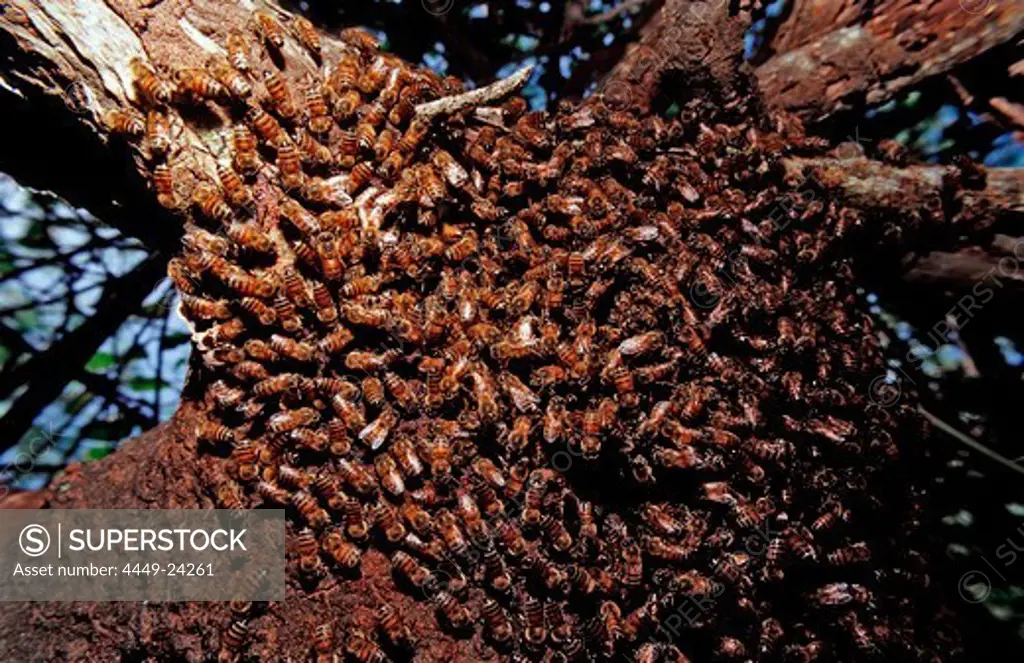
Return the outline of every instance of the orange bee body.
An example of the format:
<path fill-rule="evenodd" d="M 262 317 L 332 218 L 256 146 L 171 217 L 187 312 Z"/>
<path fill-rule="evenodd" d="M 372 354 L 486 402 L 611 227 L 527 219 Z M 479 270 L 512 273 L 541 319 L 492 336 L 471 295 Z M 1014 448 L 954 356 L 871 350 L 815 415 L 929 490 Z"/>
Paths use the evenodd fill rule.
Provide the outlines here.
<path fill-rule="evenodd" d="M 298 109 L 286 81 L 280 72 L 272 71 L 268 71 L 264 73 L 264 84 L 276 111 L 279 116 L 285 119 L 291 119 L 297 115 Z"/>
<path fill-rule="evenodd" d="M 227 225 L 234 218 L 234 213 L 221 196 L 216 191 L 214 188 L 208 185 L 201 185 L 193 192 L 193 201 L 200 210 L 207 218 Z"/>
<path fill-rule="evenodd" d="M 179 204 L 170 167 L 166 163 L 161 163 L 154 168 L 153 175 L 154 186 L 156 190 L 158 203 L 163 207 L 169 209 L 174 209 L 178 208 Z"/>
<path fill-rule="evenodd" d="M 249 124 L 254 127 L 264 142 L 273 145 L 277 145 L 283 140 L 287 140 L 287 136 L 278 122 L 268 113 L 262 109 L 257 107 L 250 107 L 246 114 L 246 118 Z"/>
<path fill-rule="evenodd" d="M 292 21 L 292 25 L 293 31 L 301 44 L 313 55 L 318 58 L 321 56 L 321 42 L 319 34 L 313 24 L 307 18 L 300 16 L 295 16 Z"/>
<path fill-rule="evenodd" d="M 228 59 L 221 56 L 215 56 L 209 60 L 207 66 L 213 78 L 236 98 L 244 100 L 252 95 L 252 87 L 248 79 Z"/>
<path fill-rule="evenodd" d="M 379 43 L 377 39 L 367 32 L 358 28 L 346 28 L 339 35 L 342 41 L 353 46 L 366 53 L 376 51 L 379 47 Z"/>
<path fill-rule="evenodd" d="M 415 150 L 426 137 L 429 132 L 430 126 L 424 120 L 414 120 L 405 131 L 398 143 L 398 148 L 402 153 L 411 154 Z"/>
<path fill-rule="evenodd" d="M 144 121 L 134 109 L 121 110 L 116 108 L 106 112 L 103 117 L 104 123 L 109 131 L 135 138 L 141 137 L 146 132 L 146 125 Z"/>
<path fill-rule="evenodd" d="M 234 149 L 233 166 L 239 173 L 248 174 L 256 171 L 259 166 L 259 157 L 256 151 L 256 138 L 244 124 L 236 124 L 233 130 L 232 139 Z"/>
<path fill-rule="evenodd" d="M 330 131 L 332 124 L 332 120 L 330 116 L 328 107 L 324 99 L 319 82 L 315 82 L 307 88 L 305 96 L 306 108 L 309 115 L 308 124 L 309 130 L 316 134 L 325 134 Z"/>
<path fill-rule="evenodd" d="M 133 57 L 129 63 L 129 67 L 136 87 L 152 104 L 165 105 L 170 103 L 174 95 L 174 85 L 168 81 L 158 76 L 153 68 L 138 57 Z"/>
<path fill-rule="evenodd" d="M 217 173 L 228 202 L 234 206 L 247 208 L 252 206 L 254 201 L 251 193 L 238 174 L 229 166 L 222 164 L 217 167 Z"/>
<path fill-rule="evenodd" d="M 278 145 L 277 162 L 277 166 L 281 175 L 281 183 L 285 189 L 296 189 L 301 187 L 304 181 L 304 176 L 301 166 L 301 156 L 298 149 L 295 144 L 290 141 L 283 141 Z"/>
<path fill-rule="evenodd" d="M 228 89 L 223 85 L 212 75 L 203 69 L 191 68 L 184 68 L 174 71 L 174 78 L 183 97 L 196 101 L 208 100 L 221 101 L 228 99 Z"/>
<path fill-rule="evenodd" d="M 231 65 L 240 72 L 248 72 L 250 69 L 248 58 L 249 46 L 245 37 L 241 32 L 234 30 L 227 36 L 226 49 L 228 53 L 228 59 Z"/>
<path fill-rule="evenodd" d="M 265 11 L 256 11 L 254 15 L 257 33 L 271 47 L 279 51 L 283 48 L 285 41 L 284 37 L 285 33 L 283 27 L 279 21 Z"/>

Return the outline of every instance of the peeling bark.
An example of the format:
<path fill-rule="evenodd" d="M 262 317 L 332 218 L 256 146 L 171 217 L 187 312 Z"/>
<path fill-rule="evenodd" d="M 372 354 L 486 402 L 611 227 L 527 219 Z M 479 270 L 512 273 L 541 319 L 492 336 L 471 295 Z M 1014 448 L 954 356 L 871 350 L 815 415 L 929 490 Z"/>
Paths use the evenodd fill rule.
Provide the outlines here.
<path fill-rule="evenodd" d="M 219 53 L 229 31 L 236 28 L 250 33 L 252 2 L 224 3 L 211 0 L 166 1 L 147 8 L 130 1 L 79 0 L 64 2 L 13 0 L 0 17 L 0 52 L 9 62 L 0 80 L 0 117 L 10 125 L 22 127 L 0 151 L 0 166 L 24 184 L 56 192 L 129 235 L 138 237 L 153 247 L 174 249 L 182 228 L 182 215 L 158 206 L 150 186 L 146 151 L 128 147 L 119 137 L 110 135 L 102 117 L 108 111 L 128 107 L 137 96 L 128 67 L 132 57 L 141 57 L 163 73 L 182 67 L 203 67 L 208 56 Z M 217 162 L 227 159 L 229 118 L 220 107 L 206 106 L 195 109 L 199 117 L 186 125 L 178 117 L 170 117 L 176 144 L 185 146 L 168 159 L 183 201 L 189 200 L 192 188 L 202 179 L 216 181 Z M 319 66 L 306 51 L 289 41 L 282 53 L 288 82 L 297 82 Z M 343 49 L 337 38 L 322 36 L 324 58 L 334 60 Z M 50 159 L 25 159 L 26 154 L 61 155 Z M 257 71 L 270 66 L 265 54 L 256 64 Z M 282 18 L 289 16 L 272 4 L 264 5 Z M 90 169 L 81 168 L 82 161 L 90 162 Z M 263 52 L 253 47 L 252 57 Z"/>
<path fill-rule="evenodd" d="M 1024 169 L 987 169 L 983 186 L 977 189 L 962 184 L 958 167 L 951 166 L 916 166 L 898 167 L 867 159 L 829 159 L 787 159 L 785 165 L 788 173 L 795 177 L 811 176 L 837 189 L 850 204 L 861 209 L 895 214 L 916 213 L 935 208 L 941 215 L 936 221 L 953 225 L 958 224 L 961 233 L 970 234 L 985 230 L 1000 222 L 1021 222 L 1024 218 Z"/>
<path fill-rule="evenodd" d="M 879 103 L 933 76 L 943 74 L 999 45 L 1011 43 L 1024 32 L 1024 12 L 1013 2 L 968 2 L 960 0 L 936 0 L 925 4 L 896 0 L 865 6 L 860 3 L 823 0 L 804 0 L 796 2 L 791 14 L 770 44 L 776 54 L 757 68 L 757 77 L 767 101 L 799 115 L 805 122 L 815 122 L 858 105 Z"/>

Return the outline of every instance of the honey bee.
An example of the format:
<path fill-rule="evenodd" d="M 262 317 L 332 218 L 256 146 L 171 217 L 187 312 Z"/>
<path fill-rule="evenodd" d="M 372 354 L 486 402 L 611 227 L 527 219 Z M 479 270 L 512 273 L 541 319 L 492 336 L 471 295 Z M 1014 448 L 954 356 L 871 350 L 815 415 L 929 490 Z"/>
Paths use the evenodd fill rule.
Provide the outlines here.
<path fill-rule="evenodd" d="M 362 429 L 358 434 L 359 439 L 369 446 L 373 450 L 380 448 L 395 425 L 397 425 L 399 418 L 397 412 L 390 408 L 385 408 L 378 417 L 378 418 Z"/>
<path fill-rule="evenodd" d="M 303 449 L 314 452 L 319 452 L 324 451 L 327 447 L 327 433 L 321 430 L 314 430 L 311 428 L 297 428 L 289 433 L 289 439 L 296 444 L 299 449 Z"/>
<path fill-rule="evenodd" d="M 221 423 L 208 419 L 203 419 L 197 427 L 197 437 L 202 440 L 219 443 L 233 443 L 237 441 L 237 436 L 235 431 Z"/>
<path fill-rule="evenodd" d="M 404 649 L 412 649 L 415 645 L 415 641 L 408 627 L 401 623 L 398 613 L 391 605 L 386 604 L 382 604 L 377 611 L 378 626 L 390 643 L 395 646 Z"/>
<path fill-rule="evenodd" d="M 361 122 L 355 127 L 354 134 L 357 148 L 360 153 L 368 152 L 373 150 L 377 140 L 376 130 L 373 125 L 365 122 Z"/>
<path fill-rule="evenodd" d="M 307 126 L 312 133 L 320 135 L 326 134 L 330 131 L 332 124 L 332 120 L 319 83 L 315 81 L 307 81 L 308 86 L 306 90 L 305 97 L 306 108 L 309 116 Z"/>
<path fill-rule="evenodd" d="M 394 568 L 410 582 L 414 586 L 418 588 L 422 587 L 426 584 L 430 577 L 430 571 L 416 562 L 413 558 L 403 551 L 396 551 L 391 558 L 391 562 Z"/>
<path fill-rule="evenodd" d="M 235 619 L 231 621 L 229 627 L 225 630 L 221 639 L 221 648 L 218 658 L 221 661 L 228 661 L 237 659 L 237 654 L 242 648 L 248 638 L 249 630 L 248 623 L 244 620 Z"/>
<path fill-rule="evenodd" d="M 258 253 L 268 254 L 274 252 L 274 247 L 269 236 L 265 234 L 262 230 L 252 223 L 230 223 L 225 230 L 225 234 L 239 246 Z M 272 324 L 272 320 L 264 324 Z M 263 315 L 256 314 L 259 318 Z"/>
<path fill-rule="evenodd" d="M 366 55 L 379 49 L 379 43 L 377 39 L 367 32 L 358 28 L 345 28 L 339 35 L 342 41 L 360 50 Z"/>
<path fill-rule="evenodd" d="M 350 172 L 347 187 L 348 196 L 354 195 L 360 191 L 364 186 L 368 184 L 373 177 L 373 167 L 370 162 L 364 161 L 355 165 Z"/>
<path fill-rule="evenodd" d="M 314 166 L 325 166 L 331 163 L 333 158 L 329 148 L 318 142 L 309 132 L 300 130 L 297 139 L 297 146 L 302 156 L 304 163 Z M 319 202 L 330 202 L 335 196 L 332 185 L 318 177 L 313 177 L 310 181 L 304 194 L 308 200 Z"/>
<path fill-rule="evenodd" d="M 513 626 L 511 622 L 500 605 L 492 599 L 488 598 L 485 601 L 481 609 L 481 613 L 488 631 L 489 636 L 500 645 L 509 641 L 514 634 Z"/>
<path fill-rule="evenodd" d="M 283 374 L 271 377 L 261 381 L 252 386 L 252 390 L 253 396 L 257 398 L 266 398 L 283 393 L 296 387 L 300 377 L 296 374 Z"/>
<path fill-rule="evenodd" d="M 377 486 L 372 474 L 366 470 L 366 468 L 356 463 L 351 463 L 345 460 L 339 460 L 337 463 L 339 473 L 343 480 L 353 488 L 357 492 L 364 495 L 372 494 L 377 491 Z"/>
<path fill-rule="evenodd" d="M 421 457 L 430 466 L 431 472 L 435 477 L 444 477 L 450 474 L 452 466 L 452 449 L 450 444 L 445 440 L 439 437 L 432 442 L 423 442 L 418 450 Z"/>
<path fill-rule="evenodd" d="M 572 546 L 573 542 L 572 538 L 561 519 L 553 516 L 547 516 L 541 519 L 540 525 L 552 543 L 552 547 L 559 552 L 565 552 Z"/>
<path fill-rule="evenodd" d="M 374 466 L 381 484 L 384 489 L 393 495 L 397 497 L 403 494 L 405 490 L 405 486 L 404 481 L 398 469 L 397 462 L 389 455 L 385 454 L 381 454 L 374 459 Z"/>
<path fill-rule="evenodd" d="M 232 459 L 235 463 L 237 476 L 240 481 L 246 482 L 251 481 L 256 478 L 258 470 L 257 463 L 257 449 L 250 441 L 244 440 L 234 444 L 232 451 Z"/>
<path fill-rule="evenodd" d="M 330 624 L 323 623 L 318 625 L 314 631 L 313 640 L 313 646 L 317 656 L 317 663 L 328 663 L 331 659 L 331 655 L 334 645 L 334 638 L 333 631 Z"/>
<path fill-rule="evenodd" d="M 218 177 L 220 181 L 229 203 L 237 208 L 251 208 L 254 201 L 251 193 L 238 174 L 231 167 L 221 163 L 217 168 Z M 268 243 L 263 252 L 269 251 L 269 239 Z"/>
<path fill-rule="evenodd" d="M 103 117 L 104 124 L 109 131 L 135 138 L 141 137 L 146 130 L 146 124 L 142 117 L 133 109 L 113 109 L 106 112 Z"/>
<path fill-rule="evenodd" d="M 317 422 L 321 416 L 314 408 L 304 407 L 294 410 L 288 410 L 282 411 L 270 417 L 267 423 L 267 427 L 268 431 L 275 434 L 288 432 L 301 426 L 307 426 Z M 291 377 L 291 384 L 289 388 L 295 384 L 294 376 L 279 376 L 280 377 Z M 281 383 L 288 384 L 285 380 Z"/>
<path fill-rule="evenodd" d="M 300 16 L 295 16 L 292 20 L 291 26 L 296 37 L 305 49 L 306 48 L 315 59 L 319 60 L 321 53 L 321 42 L 319 34 L 313 24 L 307 18 Z"/>
<path fill-rule="evenodd" d="M 331 324 L 337 320 L 338 314 L 332 294 L 326 285 L 318 281 L 313 281 L 313 299 L 317 309 L 317 317 L 322 323 Z"/>
<path fill-rule="evenodd" d="M 331 405 L 341 421 L 349 430 L 362 429 L 365 425 L 365 419 L 361 411 L 357 408 L 355 404 L 341 394 L 335 394 L 331 400 Z"/>
<path fill-rule="evenodd" d="M 232 138 L 234 150 L 233 166 L 239 173 L 250 174 L 259 169 L 259 157 L 256 151 L 256 141 L 254 136 L 244 124 L 236 124 L 233 129 Z"/>
<path fill-rule="evenodd" d="M 367 403 L 376 407 L 380 407 L 385 403 L 384 388 L 383 384 L 377 377 L 365 377 L 362 382 L 362 393 L 363 397 Z"/>
<path fill-rule="evenodd" d="M 320 349 L 329 355 L 333 355 L 337 354 L 349 343 L 353 340 L 353 333 L 342 327 L 337 327 L 320 341 Z"/>
<path fill-rule="evenodd" d="M 345 540 L 337 530 L 332 530 L 325 535 L 323 543 L 323 548 L 337 565 L 346 569 L 354 569 L 359 566 L 360 558 L 359 548 Z"/>
<path fill-rule="evenodd" d="M 228 89 L 223 85 L 212 75 L 203 69 L 193 68 L 181 68 L 174 71 L 174 79 L 183 98 L 193 103 L 197 103 L 207 100 L 219 102 L 227 100 L 229 96 Z"/>
<path fill-rule="evenodd" d="M 839 566 L 846 566 L 863 562 L 870 560 L 871 556 L 871 552 L 866 543 L 860 542 L 830 552 L 825 556 L 830 565 Z"/>
<path fill-rule="evenodd" d="M 523 606 L 523 615 L 525 623 L 524 637 L 529 645 L 538 647 L 543 643 L 547 636 L 543 608 L 542 604 L 531 596 L 528 596 L 525 600 Z"/>
<path fill-rule="evenodd" d="M 424 120 L 414 119 L 403 134 L 397 145 L 397 149 L 404 154 L 412 154 L 426 137 L 429 132 L 430 126 Z"/>
<path fill-rule="evenodd" d="M 453 595 L 446 591 L 442 590 L 435 595 L 432 600 L 451 626 L 456 629 L 461 629 L 467 627 L 470 623 L 471 616 L 469 612 Z"/>
<path fill-rule="evenodd" d="M 180 297 L 183 309 L 187 316 L 202 320 L 221 320 L 231 318 L 231 312 L 227 302 L 224 300 L 212 300 L 181 292 Z"/>
<path fill-rule="evenodd" d="M 239 510 L 245 508 L 240 495 L 237 484 L 231 481 L 227 481 L 215 487 L 216 500 L 220 508 L 235 510 Z"/>
<path fill-rule="evenodd" d="M 285 139 L 278 144 L 276 164 L 280 172 L 282 186 L 287 190 L 292 189 L 300 189 L 304 182 L 304 174 L 301 167 L 301 155 L 296 145 L 289 140 Z"/>
<path fill-rule="evenodd" d="M 249 71 L 250 67 L 248 58 L 249 46 L 245 37 L 242 33 L 236 30 L 232 30 L 229 34 L 226 42 L 227 58 L 231 65 L 237 70 L 244 73 Z"/>
<path fill-rule="evenodd" d="M 343 123 L 347 122 L 353 118 L 360 107 L 362 100 L 360 93 L 357 89 L 349 89 L 342 92 L 340 92 L 334 103 L 333 112 L 334 117 L 338 122 Z M 355 154 L 351 149 L 343 149 L 343 154 Z M 354 134 L 350 134 L 353 139 L 351 145 L 356 146 Z"/>
<path fill-rule="evenodd" d="M 368 536 L 369 530 L 369 526 L 366 520 L 362 505 L 356 499 L 348 499 L 344 505 L 344 512 L 345 530 L 348 536 L 353 539 L 359 541 L 364 539 Z"/>
<path fill-rule="evenodd" d="M 284 46 L 285 40 L 285 32 L 283 27 L 278 20 L 265 11 L 259 10 L 254 13 L 255 26 L 257 33 L 266 43 L 270 47 L 279 52 Z"/>
<path fill-rule="evenodd" d="M 303 528 L 296 537 L 294 544 L 300 570 L 308 576 L 317 576 L 322 574 L 323 566 L 319 556 L 319 545 L 313 533 L 307 528 Z"/>
<path fill-rule="evenodd" d="M 400 511 L 402 516 L 417 533 L 424 534 L 428 532 L 432 525 L 432 520 L 429 513 L 414 501 L 406 500 L 400 507 Z"/>
<path fill-rule="evenodd" d="M 401 408 L 407 412 L 416 411 L 418 404 L 418 399 L 410 383 L 404 380 L 393 373 L 387 373 L 384 377 L 384 383 L 390 395 Z"/>
<path fill-rule="evenodd" d="M 276 334 L 271 335 L 271 342 L 270 346 L 275 352 L 300 362 L 311 362 L 314 358 L 314 349 L 306 343 Z"/>
<path fill-rule="evenodd" d="M 252 87 L 246 76 L 241 73 L 242 69 L 232 65 L 232 61 L 222 56 L 212 56 L 207 63 L 207 68 L 214 79 L 237 99 L 244 100 L 252 96 Z"/>
<path fill-rule="evenodd" d="M 165 105 L 170 103 L 174 95 L 174 88 L 173 84 L 159 76 L 153 68 L 139 57 L 133 57 L 128 64 L 135 86 L 147 100 L 156 105 Z"/>
<path fill-rule="evenodd" d="M 387 540 L 392 543 L 397 543 L 403 540 L 406 536 L 406 529 L 399 519 L 399 516 L 395 508 L 381 499 L 374 508 L 373 513 L 375 523 L 384 533 Z M 377 458 L 388 458 L 386 455 Z"/>
<path fill-rule="evenodd" d="M 264 142 L 276 146 L 287 140 L 287 136 L 279 123 L 268 113 L 261 108 L 252 105 L 246 113 L 246 121 L 254 128 Z M 236 161 L 240 152 L 239 135 L 236 124 L 235 144 L 236 150 Z M 247 151 L 254 151 L 254 143 L 252 149 Z M 257 157 L 253 156 L 254 162 Z"/>
<path fill-rule="evenodd" d="M 154 186 L 157 193 L 157 200 L 160 205 L 167 209 L 177 209 L 179 205 L 171 169 L 166 163 L 162 163 L 155 166 L 153 173 Z"/>
<path fill-rule="evenodd" d="M 295 117 L 299 111 L 286 81 L 280 72 L 274 71 L 264 71 L 264 83 L 274 109 L 280 117 L 287 120 Z"/>
<path fill-rule="evenodd" d="M 385 663 L 389 660 L 387 656 L 376 643 L 368 639 L 362 631 L 357 629 L 352 631 L 346 642 L 346 650 L 354 659 L 360 663 Z"/>
<path fill-rule="evenodd" d="M 351 441 L 346 431 L 343 423 L 337 419 L 332 419 L 328 424 L 328 430 L 329 450 L 332 455 L 339 456 L 347 456 L 351 451 Z"/>
<path fill-rule="evenodd" d="M 230 223 L 234 217 L 234 213 L 224 200 L 211 185 L 202 184 L 197 187 L 193 193 L 193 202 L 206 217 L 212 220 L 226 225 Z"/>

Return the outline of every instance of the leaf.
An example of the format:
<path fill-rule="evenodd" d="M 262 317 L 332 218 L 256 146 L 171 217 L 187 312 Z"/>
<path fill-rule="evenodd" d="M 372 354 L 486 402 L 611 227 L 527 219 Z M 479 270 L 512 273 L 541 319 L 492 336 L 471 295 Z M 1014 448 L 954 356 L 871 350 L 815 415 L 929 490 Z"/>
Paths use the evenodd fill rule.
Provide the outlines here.
<path fill-rule="evenodd" d="M 135 391 L 153 391 L 158 387 L 168 386 L 167 382 L 158 379 L 154 377 L 136 377 L 129 380 L 127 384 L 129 388 Z"/>
<path fill-rule="evenodd" d="M 85 461 L 92 461 L 101 459 L 108 455 L 112 452 L 114 447 L 110 445 L 103 446 L 99 446 L 91 448 L 85 453 L 84 458 Z"/>
<path fill-rule="evenodd" d="M 113 366 L 117 363 L 117 358 L 112 353 L 102 352 L 97 352 L 89 361 L 85 367 L 88 372 L 100 373 Z"/>

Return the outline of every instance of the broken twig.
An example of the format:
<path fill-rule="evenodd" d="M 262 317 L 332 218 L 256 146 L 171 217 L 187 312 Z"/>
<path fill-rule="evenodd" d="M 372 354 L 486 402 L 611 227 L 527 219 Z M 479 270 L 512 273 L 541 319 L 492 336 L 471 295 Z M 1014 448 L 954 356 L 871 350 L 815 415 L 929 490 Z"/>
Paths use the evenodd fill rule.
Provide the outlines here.
<path fill-rule="evenodd" d="M 440 115 L 449 115 L 468 107 L 489 103 L 509 95 L 524 84 L 532 72 L 534 66 L 530 65 L 521 69 L 510 76 L 478 89 L 420 104 L 415 107 L 416 117 L 427 122 Z"/>

